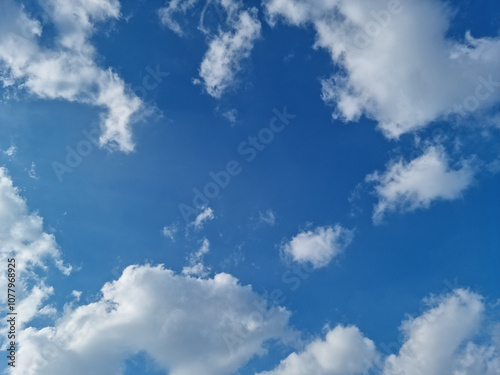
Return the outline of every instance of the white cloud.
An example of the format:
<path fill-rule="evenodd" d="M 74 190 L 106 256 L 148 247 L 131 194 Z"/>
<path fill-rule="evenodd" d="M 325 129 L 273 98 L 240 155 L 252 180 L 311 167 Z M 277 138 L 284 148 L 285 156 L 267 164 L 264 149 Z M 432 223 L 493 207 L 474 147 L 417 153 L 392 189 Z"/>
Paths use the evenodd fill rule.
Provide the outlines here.
<path fill-rule="evenodd" d="M 236 109 L 232 109 L 222 113 L 222 116 L 228 120 L 231 124 L 235 124 L 237 120 L 238 111 Z"/>
<path fill-rule="evenodd" d="M 160 266 L 133 266 L 126 269 L 120 279 L 103 287 L 101 301 L 78 307 L 74 306 L 82 292 L 72 291 L 75 300 L 65 306 L 62 316 L 45 301 L 56 291 L 46 284 L 38 271 L 52 262 L 67 274 L 71 268 L 64 268 L 54 236 L 43 232 L 43 221 L 41 217 L 28 211 L 26 203 L 20 196 L 4 168 L 0 168 L 0 257 L 2 263 L 7 264 L 7 258 L 15 257 L 18 281 L 16 285 L 17 308 L 24 313 L 18 319 L 18 355 L 21 359 L 11 373 L 25 375 L 100 374 L 119 373 L 124 360 L 141 352 L 145 353 L 159 365 L 173 375 L 184 375 L 199 373 L 218 375 L 231 374 L 256 355 L 266 354 L 265 345 L 268 340 L 288 340 L 292 332 L 288 327 L 289 313 L 282 307 L 267 307 L 267 301 L 252 291 L 251 286 L 241 286 L 232 275 L 220 273 L 209 279 L 179 275 Z M 42 328 L 25 327 L 33 318 L 42 314 L 50 318 L 59 317 L 55 325 Z M 192 255 L 192 260 L 200 260 L 209 250 L 209 242 L 205 240 L 199 250 Z M 0 324 L 0 337 L 6 338 L 6 323 Z M 6 288 L 4 273 L 0 282 Z"/>
<path fill-rule="evenodd" d="M 95 63 L 96 51 L 89 41 L 93 33 L 95 23 L 118 18 L 121 12 L 118 0 L 104 0 L 77 2 L 69 2 L 61 0 L 52 0 L 41 3 L 48 18 L 57 31 L 51 48 L 42 46 L 39 40 L 42 33 L 42 23 L 29 17 L 22 7 L 9 0 L 2 3 L 2 11 L 0 15 L 0 67 L 5 71 L 1 78 L 5 86 L 15 86 L 43 99 L 62 99 L 72 102 L 86 103 L 104 109 L 101 118 L 101 126 L 103 133 L 100 138 L 101 145 L 127 152 L 133 151 L 134 147 L 132 138 L 131 125 L 140 115 L 143 104 L 126 86 L 122 79 L 110 69 L 104 70 Z"/>
<path fill-rule="evenodd" d="M 352 375 L 356 374 L 405 375 L 497 375 L 500 370 L 500 324 L 496 324 L 489 337 L 478 337 L 487 324 L 492 324 L 485 321 L 485 306 L 481 296 L 464 289 L 457 289 L 451 293 L 427 299 L 427 310 L 419 316 L 404 321 L 401 326 L 404 336 L 404 341 L 398 353 L 383 358 L 371 340 L 363 336 L 357 327 L 352 326 L 346 327 L 340 325 L 327 332 L 325 339 L 317 339 L 307 345 L 303 351 L 290 354 L 273 370 L 259 375 Z M 483 341 L 481 345 L 472 341 L 473 337 Z"/>
<path fill-rule="evenodd" d="M 279 307 L 265 308 L 265 300 L 253 292 L 249 286 L 241 286 L 233 276 L 218 273 L 213 279 L 194 278 L 179 275 L 161 266 L 131 266 L 126 269 L 118 280 L 104 285 L 102 298 L 96 302 L 78 307 L 68 305 L 55 326 L 38 329 L 30 327 L 22 330 L 19 354 L 23 359 L 12 373 L 25 375 L 66 374 L 69 370 L 76 375 L 116 373 L 126 359 L 143 352 L 159 366 L 173 375 L 189 375 L 194 374 L 221 375 L 234 373 L 254 356 L 266 354 L 263 344 L 272 338 L 286 341 L 295 334 L 288 327 L 289 312 Z M 294 352 L 281 361 L 275 368 L 259 375 L 359 375 L 371 373 L 385 375 L 496 375 L 500 369 L 499 353 L 500 325 L 494 325 L 489 337 L 479 337 L 486 324 L 486 308 L 481 296 L 464 289 L 457 289 L 451 293 L 427 299 L 428 308 L 419 316 L 405 320 L 400 326 L 405 338 L 398 353 L 382 358 L 373 341 L 363 335 L 357 327 L 339 325 L 327 331 L 325 337 L 315 339 L 298 352 Z"/>
<path fill-rule="evenodd" d="M 22 359 L 11 374 L 36 375 L 65 375 L 69 373 L 77 375 L 118 373 L 123 361 L 140 352 L 145 353 L 171 375 L 190 375 L 195 374 L 218 375 L 232 374 L 254 356 L 266 353 L 263 344 L 269 339 L 284 339 L 288 334 L 288 312 L 282 308 L 262 309 L 266 302 L 248 286 L 241 286 L 234 277 L 223 273 L 215 275 L 211 280 L 181 276 L 161 266 L 132 266 L 126 268 L 119 279 L 102 287 L 102 297 L 99 301 L 75 308 L 69 307 L 55 326 L 41 329 L 29 328 L 24 330 L 20 338 L 21 346 L 17 355 Z M 232 335 L 241 338 L 233 347 L 226 339 Z"/>
<path fill-rule="evenodd" d="M 379 357 L 373 341 L 364 337 L 357 327 L 350 326 L 348 327 L 338 326 L 328 332 L 324 340 L 318 339 L 309 344 L 301 353 L 292 353 L 285 359 L 272 371 L 260 373 L 260 375 L 345 375 L 367 374 L 368 370 L 373 367 Z"/>
<path fill-rule="evenodd" d="M 8 265 L 15 264 L 15 278 L 16 310 L 23 313 L 17 314 L 17 328 L 20 330 L 36 316 L 41 315 L 50 315 L 54 312 L 53 308 L 43 304 L 55 291 L 51 286 L 46 285 L 42 270 L 55 265 L 63 274 L 68 275 L 71 271 L 71 266 L 65 266 L 62 261 L 60 252 L 54 236 L 45 232 L 43 226 L 43 219 L 36 213 L 30 212 L 25 200 L 20 196 L 18 189 L 14 187 L 13 183 L 5 168 L 0 168 L 0 264 L 4 265 L 6 271 Z M 0 276 L 0 289 L 7 291 L 8 284 L 7 272 L 2 272 Z M 6 313 L 7 303 L 7 292 L 0 294 L 1 312 Z M 0 324 L 0 337 L 6 337 L 7 326 L 5 321 Z M 14 263 L 8 259 L 15 259 Z"/>
<path fill-rule="evenodd" d="M 201 259 L 204 255 L 208 253 L 210 249 L 210 243 L 208 239 L 206 238 L 204 238 L 202 242 L 202 246 L 200 248 L 197 252 L 193 253 L 191 259 L 196 260 L 197 260 Z"/>
<path fill-rule="evenodd" d="M 458 169 L 451 168 L 449 161 L 445 152 L 441 147 L 429 146 L 422 155 L 407 163 L 401 160 L 392 162 L 383 174 L 376 172 L 367 176 L 366 181 L 376 183 L 375 191 L 378 198 L 378 202 L 374 209 L 373 220 L 377 223 L 381 221 L 387 212 L 396 211 L 410 211 L 420 208 L 427 208 L 434 200 L 453 200 L 459 198 L 463 192 L 472 184 L 475 172 L 470 161 L 462 161 Z"/>
<path fill-rule="evenodd" d="M 261 25 L 257 18 L 257 10 L 253 8 L 250 10 L 240 12 L 236 21 L 232 22 L 232 30 L 225 32 L 221 32 L 210 42 L 208 51 L 205 55 L 200 67 L 200 76 L 204 82 L 206 90 L 212 97 L 219 98 L 225 92 L 235 84 L 236 75 L 241 68 L 241 61 L 249 56 L 254 44 L 255 40 L 260 37 L 260 33 Z"/>
<path fill-rule="evenodd" d="M 17 151 L 17 147 L 15 145 L 11 145 L 8 149 L 3 151 L 4 154 L 10 157 L 14 156 L 15 155 Z"/>
<path fill-rule="evenodd" d="M 472 112 L 490 108 L 500 100 L 500 74 L 497 67 L 500 56 L 500 38 L 473 38 L 468 32 L 462 41 L 452 40 L 446 36 L 453 13 L 446 3 L 435 0 L 414 1 L 356 0 L 269 0 L 265 2 L 270 23 L 274 25 L 279 18 L 297 26 L 312 25 L 316 32 L 315 47 L 327 49 L 334 63 L 342 68 L 329 79 L 323 80 L 322 98 L 336 107 L 334 117 L 349 121 L 357 121 L 362 114 L 377 121 L 379 127 L 387 137 L 394 138 L 425 126 L 435 120 L 446 119 L 451 115 L 466 116 Z"/>
<path fill-rule="evenodd" d="M 480 296 L 465 290 L 458 289 L 449 295 L 434 298 L 431 302 L 433 306 L 419 317 L 405 321 L 401 327 L 406 339 L 397 355 L 390 355 L 385 362 L 383 375 L 494 375 L 500 368 L 500 363 L 498 359 L 498 349 L 489 345 L 483 346 L 478 346 L 469 340 L 479 332 L 480 325 L 483 320 L 484 305 Z"/>
<path fill-rule="evenodd" d="M 37 176 L 36 169 L 36 163 L 32 161 L 30 171 L 29 169 L 28 174 L 30 178 L 38 180 L 40 178 Z"/>
<path fill-rule="evenodd" d="M 239 0 L 207 0 L 200 12 L 196 7 L 200 2 L 199 0 L 169 0 L 167 6 L 159 9 L 158 13 L 161 23 L 176 33 L 180 36 L 186 34 L 178 22 L 179 18 L 184 21 L 187 17 L 188 13 L 200 15 L 198 29 L 206 35 L 210 36 L 211 32 L 209 31 L 210 27 L 206 27 L 204 23 L 207 12 L 214 10 L 216 13 L 218 20 L 225 24 L 230 22 L 241 8 L 242 4 Z M 178 17 L 180 14 L 182 17 Z"/>
<path fill-rule="evenodd" d="M 313 231 L 310 230 L 301 232 L 294 237 L 287 243 L 283 245 L 281 249 L 284 255 L 299 263 L 310 263 L 315 268 L 319 268 L 327 266 L 333 259 L 342 253 L 352 240 L 353 236 L 353 232 L 344 228 L 339 225 L 332 227 L 318 227 Z"/>
<path fill-rule="evenodd" d="M 57 316 L 57 309 L 54 307 L 50 305 L 45 305 L 36 313 L 42 316 L 54 318 Z"/>
<path fill-rule="evenodd" d="M 178 274 L 161 266 L 131 266 L 126 269 L 118 280 L 104 285 L 101 300 L 75 308 L 76 300 L 68 304 L 54 326 L 39 328 L 25 326 L 36 315 L 59 316 L 54 307 L 45 303 L 55 290 L 34 274 L 35 266 L 45 267 L 51 259 L 65 273 L 54 237 L 43 232 L 43 218 L 30 212 L 4 169 L 0 167 L 0 255 L 6 265 L 6 257 L 16 256 L 19 272 L 31 277 L 35 284 L 31 289 L 24 288 L 17 307 L 24 312 L 18 326 L 20 344 L 18 354 L 22 359 L 11 373 L 25 375 L 100 374 L 117 373 L 126 359 L 143 352 L 172 375 L 208 374 L 221 375 L 234 373 L 256 355 L 266 355 L 266 342 L 275 339 L 285 342 L 295 336 L 289 326 L 289 313 L 281 307 L 269 307 L 266 300 L 255 293 L 250 286 L 241 286 L 233 276 L 223 273 L 216 274 L 213 278 L 193 277 Z M 328 331 L 324 339 L 316 339 L 300 352 L 289 355 L 273 370 L 264 374 L 274 375 L 337 374 L 364 374 L 370 369 L 384 375 L 497 375 L 500 369 L 499 353 L 500 325 L 491 326 L 491 338 L 480 338 L 480 344 L 472 340 L 485 329 L 486 306 L 479 295 L 460 288 L 450 294 L 427 299 L 428 308 L 422 315 L 405 320 L 401 327 L 405 338 L 399 352 L 380 361 L 372 341 L 362 335 L 358 328 L 338 326 Z M 296 246 L 308 248 L 331 243 L 332 227 L 321 227 L 296 235 Z M 191 254 L 190 260 L 201 263 L 203 256 L 209 252 L 209 242 L 205 238 L 199 250 Z M 72 291 L 73 298 L 79 299 L 82 292 Z M 5 338 L 5 326 L 3 322 L 0 333 Z"/>
<path fill-rule="evenodd" d="M 164 226 L 163 230 L 162 228 L 162 233 L 165 237 L 170 239 L 170 240 L 175 242 L 175 236 L 177 233 L 179 228 L 177 223 L 175 223 L 168 226 Z"/>
<path fill-rule="evenodd" d="M 196 230 L 197 229 L 201 229 L 203 227 L 204 223 L 208 221 L 213 220 L 215 216 L 214 217 L 213 210 L 209 207 L 205 207 L 201 213 L 196 217 L 194 221 L 189 224 L 190 226 L 194 226 Z"/>
<path fill-rule="evenodd" d="M 73 290 L 71 294 L 75 299 L 75 300 L 79 301 L 82 294 L 82 292 L 81 291 Z"/>
<path fill-rule="evenodd" d="M 270 226 L 274 226 L 276 222 L 276 215 L 274 211 L 270 209 L 266 210 L 268 211 L 263 212 L 259 212 L 259 222 L 270 225 Z"/>
<path fill-rule="evenodd" d="M 35 213 L 30 213 L 25 201 L 19 194 L 18 189 L 13 186 L 13 183 L 5 168 L 0 168 L 0 263 L 7 265 L 7 259 L 11 257 L 16 257 L 16 269 L 22 273 L 29 271 L 37 267 L 45 268 L 48 261 L 52 261 L 63 273 L 69 274 L 72 268 L 63 266 L 59 249 L 54 236 L 45 232 L 43 228 L 43 219 Z M 5 276 L 2 272 L 1 280 L 5 284 Z M 0 295 L 0 299 L 4 299 L 6 295 Z"/>
<path fill-rule="evenodd" d="M 200 277 L 204 277 L 208 275 L 210 271 L 210 268 L 207 268 L 203 263 L 203 259 L 204 255 L 208 253 L 210 249 L 210 243 L 208 239 L 204 238 L 201 246 L 199 250 L 191 254 L 189 258 L 189 266 L 183 267 L 182 274 L 187 275 Z"/>
<path fill-rule="evenodd" d="M 208 50 L 204 57 L 199 70 L 200 79 L 193 79 L 194 83 L 199 84 L 203 82 L 205 89 L 209 95 L 219 98 L 236 84 L 237 75 L 241 69 L 241 64 L 244 59 L 248 58 L 255 42 L 260 36 L 261 24 L 258 17 L 256 8 L 243 9 L 240 1 L 228 0 L 217 0 L 213 2 L 207 2 L 201 12 L 199 28 L 210 40 Z M 175 19 L 176 14 L 186 15 L 187 11 L 192 11 L 198 0 L 171 0 L 167 6 L 158 10 L 161 22 L 179 35 L 185 34 L 179 24 Z M 221 24 L 216 34 L 210 31 L 204 25 L 205 14 L 209 5 L 213 5 L 217 11 Z M 220 6 L 225 12 L 218 11 Z"/>
<path fill-rule="evenodd" d="M 47 306 L 43 306 L 44 301 L 53 295 L 54 291 L 53 287 L 47 286 L 42 282 L 40 282 L 39 285 L 35 285 L 29 292 L 27 292 L 25 297 L 17 303 L 17 311 L 21 312 L 18 316 L 17 324 L 19 328 L 33 319 L 36 315 L 41 314 L 51 314 L 55 311 Z"/>
<path fill-rule="evenodd" d="M 163 369 L 173 375 L 205 374 L 210 375 L 229 375 L 241 368 L 254 356 L 266 354 L 266 342 L 277 339 L 286 342 L 295 336 L 289 325 L 289 314 L 284 308 L 268 305 L 266 300 L 255 293 L 250 286 L 241 286 L 233 276 L 223 273 L 216 274 L 213 278 L 193 277 L 178 274 L 161 266 L 136 266 L 127 267 L 118 280 L 103 285 L 101 300 L 75 308 L 75 301 L 68 304 L 54 326 L 38 328 L 24 326 L 36 315 L 56 316 L 56 310 L 45 302 L 55 291 L 42 280 L 33 276 L 35 284 L 30 290 L 24 289 L 24 297 L 18 301 L 18 308 L 24 312 L 18 327 L 20 345 L 18 366 L 12 371 L 13 375 L 106 374 L 119 372 L 125 360 L 143 352 Z M 386 357 L 379 368 L 382 375 L 496 375 L 500 369 L 499 352 L 500 326 L 492 330 L 491 340 L 478 344 L 472 341 L 484 325 L 485 305 L 479 295 L 460 289 L 447 295 L 428 299 L 429 309 L 420 316 L 406 320 L 402 325 L 405 340 L 398 354 Z M 355 327 L 338 326 L 328 331 L 325 338 L 315 340 L 302 351 L 288 356 L 268 375 L 343 374 L 363 374 L 380 362 L 373 343 Z M 64 272 L 54 237 L 43 232 L 43 221 L 37 214 L 29 213 L 25 202 L 18 194 L 5 170 L 0 168 L 0 255 L 5 258 L 15 255 L 18 260 L 18 270 L 30 271 L 36 265 L 44 267 L 50 258 Z M 331 227 L 321 227 L 298 235 L 296 245 L 311 247 L 317 246 L 313 239 L 318 236 L 320 245 L 331 244 Z M 194 263 L 200 261 L 209 250 L 209 242 L 205 238 L 200 249 L 190 256 Z M 73 291 L 72 295 L 78 300 L 82 292 Z M 5 338 L 5 327 L 3 323 L 0 333 Z"/>
<path fill-rule="evenodd" d="M 181 37 L 184 33 L 180 25 L 175 19 L 176 13 L 181 13 L 185 16 L 188 10 L 192 10 L 198 1 L 199 0 L 171 0 L 167 7 L 161 8 L 158 12 L 159 16 L 162 23 Z"/>

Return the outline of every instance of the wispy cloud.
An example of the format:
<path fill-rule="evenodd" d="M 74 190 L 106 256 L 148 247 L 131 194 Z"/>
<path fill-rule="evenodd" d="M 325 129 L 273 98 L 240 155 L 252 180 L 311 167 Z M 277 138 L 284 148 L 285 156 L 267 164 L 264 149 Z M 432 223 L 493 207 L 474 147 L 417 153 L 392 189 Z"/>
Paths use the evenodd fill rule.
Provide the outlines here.
<path fill-rule="evenodd" d="M 195 219 L 194 221 L 189 224 L 189 226 L 193 226 L 194 228 L 198 230 L 202 228 L 205 223 L 215 218 L 213 210 L 209 207 L 205 207 Z"/>
<path fill-rule="evenodd" d="M 15 145 L 11 145 L 8 149 L 3 151 L 4 154 L 10 157 L 14 156 L 15 155 L 17 151 L 17 147 Z"/>
<path fill-rule="evenodd" d="M 236 109 L 232 109 L 222 113 L 222 116 L 228 120 L 231 124 L 235 124 L 237 120 L 238 111 Z"/>
<path fill-rule="evenodd" d="M 178 231 L 179 227 L 178 223 L 174 223 L 166 227 L 165 225 L 163 229 L 162 228 L 162 233 L 165 237 L 170 239 L 171 241 L 175 242 L 175 237 Z"/>
<path fill-rule="evenodd" d="M 204 277 L 208 275 L 210 271 L 210 268 L 206 267 L 203 262 L 203 257 L 209 252 L 210 248 L 210 243 L 208 239 L 204 238 L 201 245 L 200 249 L 189 256 L 189 266 L 185 266 L 182 270 L 182 274 L 187 275 L 200 277 Z"/>
<path fill-rule="evenodd" d="M 219 98 L 230 89 L 236 85 L 238 73 L 241 69 L 242 60 L 248 58 L 255 42 L 260 36 L 261 27 L 256 8 L 243 9 L 241 2 L 228 0 L 207 1 L 201 13 L 199 28 L 207 37 L 209 41 L 209 45 L 200 67 L 199 74 L 201 80 L 197 78 L 192 81 L 196 83 L 203 83 L 206 92 L 215 98 Z M 198 0 L 173 0 L 165 7 L 159 10 L 160 21 L 180 36 L 185 34 L 176 18 L 177 14 L 185 15 L 189 12 L 193 12 Z M 222 24 L 215 33 L 204 27 L 203 23 L 205 14 L 209 5 L 213 5 L 217 11 L 220 20 Z"/>
<path fill-rule="evenodd" d="M 272 226 L 274 226 L 276 222 L 276 215 L 274 211 L 270 209 L 269 209 L 264 212 L 259 212 L 259 222 L 265 224 Z"/>
<path fill-rule="evenodd" d="M 235 84 L 236 75 L 241 68 L 241 61 L 249 56 L 255 40 L 260 37 L 260 33 L 261 25 L 257 18 L 257 9 L 252 9 L 249 11 L 242 11 L 236 20 L 231 22 L 232 30 L 227 32 L 221 32 L 210 42 L 208 51 L 205 55 L 200 68 L 200 76 L 203 80 L 207 93 L 216 98 L 220 98 L 223 94 Z"/>
<path fill-rule="evenodd" d="M 37 176 L 36 169 L 36 164 L 37 163 L 33 162 L 31 164 L 30 170 L 29 168 L 28 174 L 30 178 L 38 180 L 40 178 Z"/>

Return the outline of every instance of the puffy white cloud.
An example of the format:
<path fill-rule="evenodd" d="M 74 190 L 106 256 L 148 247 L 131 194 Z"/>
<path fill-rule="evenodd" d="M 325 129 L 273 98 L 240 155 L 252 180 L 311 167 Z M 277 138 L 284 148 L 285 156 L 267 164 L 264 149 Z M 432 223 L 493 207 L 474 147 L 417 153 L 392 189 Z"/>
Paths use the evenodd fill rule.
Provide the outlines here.
<path fill-rule="evenodd" d="M 94 30 L 95 23 L 118 18 L 120 13 L 119 1 L 115 0 L 104 0 L 69 2 L 61 0 L 51 0 L 40 4 L 57 31 L 51 48 L 42 45 L 39 39 L 42 33 L 42 26 L 40 22 L 29 17 L 22 7 L 9 0 L 2 2 L 0 16 L 0 69 L 5 71 L 0 77 L 5 86 L 15 86 L 43 99 L 62 99 L 73 102 L 85 103 L 105 109 L 101 116 L 101 126 L 103 133 L 100 138 L 101 145 L 127 152 L 134 150 L 134 144 L 132 139 L 131 124 L 141 116 L 142 102 L 126 86 L 122 79 L 110 69 L 105 70 L 97 65 L 95 61 L 96 51 L 88 41 Z"/>
<path fill-rule="evenodd" d="M 455 360 L 454 368 L 456 369 L 453 375 L 496 375 L 500 373 L 500 359 L 498 355 L 500 345 L 499 347 L 498 342 L 495 346 L 491 345 L 485 345 L 481 346 L 471 343 L 467 343 L 465 350 L 461 353 L 460 357 Z"/>
<path fill-rule="evenodd" d="M 17 307 L 22 312 L 17 321 L 19 361 L 10 373 L 23 375 L 64 374 L 114 374 L 120 370 L 124 360 L 141 352 L 145 353 L 160 366 L 174 375 L 200 373 L 217 375 L 233 373 L 254 356 L 265 354 L 267 340 L 288 340 L 293 333 L 288 326 L 289 312 L 278 306 L 269 306 L 266 300 L 255 293 L 250 286 L 241 286 L 232 275 L 220 273 L 209 279 L 176 274 L 159 266 L 132 266 L 126 269 L 118 280 L 107 284 L 102 289 L 102 298 L 97 302 L 75 307 L 76 300 L 65 306 L 63 314 L 54 325 L 39 329 L 25 326 L 37 315 L 58 316 L 58 312 L 45 301 L 56 292 L 40 275 L 40 268 L 46 268 L 52 261 L 66 274 L 71 270 L 63 266 L 54 236 L 43 231 L 43 219 L 35 213 L 31 213 L 4 168 L 0 168 L 0 261 L 7 265 L 7 258 L 16 257 L 18 281 L 16 285 Z M 209 242 L 204 240 L 200 249 L 191 256 L 192 261 L 200 261 L 209 249 Z M 1 342 L 5 345 L 6 327 L 4 321 L 0 327 Z M 1 284 L 6 291 L 5 274 L 1 274 Z M 73 297 L 78 300 L 82 292 L 72 291 Z"/>
<path fill-rule="evenodd" d="M 498 348 L 489 345 L 483 346 L 478 346 L 469 340 L 479 332 L 479 328 L 483 320 L 484 305 L 480 296 L 476 294 L 465 290 L 459 289 L 448 295 L 431 299 L 431 308 L 419 317 L 403 322 L 402 329 L 406 337 L 405 341 L 397 355 L 390 355 L 385 362 L 383 375 L 486 375 L 495 374 L 500 368 L 500 363 L 498 359 Z"/>
<path fill-rule="evenodd" d="M 24 359 L 12 373 L 25 375 L 66 374 L 70 369 L 73 374 L 107 374 L 116 373 L 125 359 L 139 353 L 144 353 L 172 375 L 211 374 L 223 375 L 234 373 L 256 354 L 266 354 L 263 345 L 269 338 L 287 340 L 292 333 L 288 327 L 289 312 L 279 307 L 266 308 L 266 301 L 254 293 L 249 286 L 241 286 L 233 276 L 218 273 L 213 279 L 194 278 L 179 275 L 160 266 L 131 266 L 126 269 L 118 280 L 104 285 L 102 298 L 96 302 L 78 307 L 69 306 L 55 326 L 40 329 L 28 328 L 22 331 L 19 355 Z M 339 326 L 328 330 L 324 338 L 315 339 L 302 350 L 291 354 L 280 362 L 275 368 L 259 375 L 350 375 L 371 373 L 385 375 L 496 375 L 500 369 L 499 353 L 500 329 L 498 323 L 491 331 L 491 337 L 481 338 L 482 345 L 472 341 L 484 329 L 486 308 L 481 296 L 464 289 L 457 289 L 451 293 L 427 299 L 428 308 L 419 316 L 405 320 L 401 326 L 405 339 L 398 353 L 382 358 L 373 341 L 365 337 L 356 326 Z"/>
<path fill-rule="evenodd" d="M 23 291 L 24 297 L 19 300 L 18 308 L 23 311 L 18 327 L 20 345 L 18 355 L 22 359 L 11 373 L 15 375 L 104 374 L 118 373 L 125 360 L 139 353 L 144 353 L 158 365 L 173 375 L 207 374 L 221 375 L 234 373 L 254 356 L 266 354 L 266 342 L 277 339 L 286 342 L 295 335 L 289 326 L 289 314 L 283 307 L 271 306 L 248 286 L 243 286 L 231 275 L 220 273 L 211 278 L 193 277 L 178 274 L 161 266 L 135 266 L 127 267 L 118 280 L 105 284 L 102 289 L 102 296 L 97 302 L 75 307 L 76 300 L 68 305 L 55 325 L 42 328 L 24 327 L 34 316 L 42 314 L 53 316 L 58 313 L 44 302 L 55 290 L 34 276 L 35 286 Z M 324 339 L 315 340 L 298 353 L 293 353 L 267 374 L 295 375 L 308 374 L 363 374 L 376 368 L 384 375 L 496 375 L 500 369 L 499 353 L 500 325 L 493 329 L 492 341 L 479 344 L 471 341 L 484 325 L 485 305 L 479 295 L 460 289 L 447 295 L 428 299 L 429 309 L 421 315 L 407 320 L 402 324 L 405 340 L 398 354 L 390 355 L 382 363 L 372 341 L 364 337 L 356 327 L 338 326 L 328 331 Z M 30 212 L 3 167 L 0 171 L 0 256 L 17 256 L 19 270 L 31 271 L 37 266 L 44 267 L 50 258 L 64 271 L 54 237 L 43 232 L 43 220 L 37 215 Z M 312 238 L 319 236 L 318 242 L 322 245 L 332 243 L 330 234 L 339 232 L 329 227 L 321 227 L 305 233 L 298 245 L 317 246 Z M 203 240 L 201 248 L 190 256 L 193 263 L 201 260 L 209 250 L 209 240 Z M 77 301 L 82 293 L 73 290 L 72 294 Z M 0 333 L 5 337 L 3 326 Z"/>
<path fill-rule="evenodd" d="M 24 330 L 20 338 L 19 363 L 12 373 L 26 375 L 113 374 L 118 372 L 123 361 L 140 352 L 145 353 L 171 375 L 189 375 L 196 374 L 221 375 L 233 373 L 255 355 L 265 353 L 263 343 L 270 339 L 287 338 L 289 312 L 279 307 L 266 308 L 266 301 L 259 296 L 248 286 L 241 286 L 234 277 L 223 273 L 215 275 L 211 280 L 181 276 L 161 266 L 132 266 L 126 268 L 119 279 L 103 286 L 101 299 L 96 302 L 75 308 L 67 308 L 65 313 L 55 326 L 41 329 L 29 328 Z M 236 344 L 227 337 L 239 337 Z"/>
<path fill-rule="evenodd" d="M 289 257 L 294 261 L 301 263 L 310 263 L 315 268 L 319 268 L 327 266 L 331 260 L 341 254 L 345 248 L 349 245 L 353 237 L 353 232 L 344 228 L 339 225 L 332 227 L 318 227 L 314 230 L 302 231 L 282 246 L 281 250 L 284 256 Z"/>
<path fill-rule="evenodd" d="M 94 23 L 104 21 L 110 18 L 117 19 L 120 15 L 120 4 L 118 0 L 84 0 L 69 2 L 62 0 L 49 0 L 42 3 L 41 5 L 45 11 L 52 19 L 59 32 L 58 40 L 62 46 L 78 51 L 84 51 L 93 50 L 92 46 L 88 44 L 88 36 L 93 33 Z"/>
<path fill-rule="evenodd" d="M 241 69 L 241 64 L 244 59 L 248 58 L 255 42 L 260 36 L 261 24 L 258 18 L 256 8 L 243 9 L 241 2 L 231 0 L 218 0 L 206 3 L 201 13 L 199 28 L 210 40 L 208 48 L 200 67 L 199 74 L 207 93 L 215 98 L 219 98 L 236 84 L 238 74 Z M 171 0 L 167 6 L 159 10 L 161 22 L 179 35 L 184 34 L 180 25 L 175 19 L 175 15 L 179 13 L 184 15 L 193 9 L 198 2 L 197 0 Z M 203 25 L 205 14 L 210 3 L 216 8 L 223 26 L 219 28 L 217 33 L 213 33 Z M 217 7 L 224 9 L 224 15 L 219 11 Z M 194 83 L 201 83 L 200 79 L 195 79 Z"/>
<path fill-rule="evenodd" d="M 328 50 L 333 60 L 341 69 L 330 78 L 323 80 L 322 97 L 328 103 L 336 107 L 334 117 L 349 121 L 356 121 L 363 115 L 374 119 L 387 137 L 394 138 L 425 126 L 435 120 L 448 119 L 452 116 L 466 116 L 473 112 L 490 108 L 500 100 L 500 72 L 497 67 L 500 56 L 500 38 L 474 38 L 468 32 L 462 40 L 453 40 L 446 36 L 453 13 L 446 3 L 435 0 L 412 1 L 400 0 L 267 0 L 265 4 L 269 20 L 274 25 L 279 18 L 297 26 L 312 25 L 316 32 L 315 47 Z"/>
<path fill-rule="evenodd" d="M 422 155 L 407 163 L 401 160 L 391 162 L 383 175 L 376 172 L 367 176 L 366 180 L 375 184 L 375 191 L 378 198 L 378 202 L 374 209 L 373 218 L 375 222 L 379 223 L 387 212 L 396 211 L 410 211 L 420 208 L 427 208 L 434 200 L 451 200 L 459 198 L 464 190 L 468 188 L 473 182 L 475 171 L 470 161 L 463 160 L 458 168 L 452 168 L 443 147 L 429 146 Z"/>
<path fill-rule="evenodd" d="M 490 337 L 481 337 L 482 345 L 476 343 L 471 340 L 477 338 L 485 326 L 492 323 L 484 321 L 486 308 L 481 296 L 464 289 L 458 289 L 448 294 L 427 299 L 427 309 L 419 316 L 405 320 L 401 327 L 405 338 L 398 353 L 382 358 L 382 354 L 377 351 L 374 342 L 363 336 L 357 327 L 351 326 L 345 327 L 340 325 L 327 332 L 325 339 L 317 339 L 309 344 L 300 352 L 294 352 L 286 358 L 273 370 L 259 374 L 262 375 L 337 375 L 365 374 L 396 375 L 494 375 L 500 373 L 500 325 L 496 323 Z"/>
<path fill-rule="evenodd" d="M 307 345 L 305 349 L 299 353 L 292 353 L 285 359 L 272 371 L 260 373 L 260 375 L 344 375 L 366 374 L 370 368 L 372 368 L 378 359 L 378 354 L 373 341 L 364 337 L 357 327 L 351 326 L 346 327 L 338 326 L 328 332 L 324 340 L 318 339 Z"/>

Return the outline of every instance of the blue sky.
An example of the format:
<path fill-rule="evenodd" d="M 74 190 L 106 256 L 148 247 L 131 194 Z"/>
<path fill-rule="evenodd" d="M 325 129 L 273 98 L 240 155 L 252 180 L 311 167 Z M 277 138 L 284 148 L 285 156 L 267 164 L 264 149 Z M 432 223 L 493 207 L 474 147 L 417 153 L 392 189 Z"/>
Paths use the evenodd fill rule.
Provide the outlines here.
<path fill-rule="evenodd" d="M 494 1 L 382 1 L 354 0 L 177 1 L 51 0 L 46 2 L 5 0 L 0 5 L 0 257 L 6 270 L 8 258 L 17 258 L 17 328 L 15 368 L 4 358 L 1 364 L 4 374 L 186 374 L 347 375 L 362 374 L 405 375 L 491 375 L 500 373 L 499 275 L 500 159 L 498 146 L 500 123 L 500 5 Z M 1 320 L 1 349 L 8 350 L 7 323 Z M 7 295 L 1 295 L 3 317 L 6 313 Z"/>

